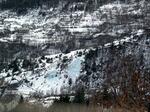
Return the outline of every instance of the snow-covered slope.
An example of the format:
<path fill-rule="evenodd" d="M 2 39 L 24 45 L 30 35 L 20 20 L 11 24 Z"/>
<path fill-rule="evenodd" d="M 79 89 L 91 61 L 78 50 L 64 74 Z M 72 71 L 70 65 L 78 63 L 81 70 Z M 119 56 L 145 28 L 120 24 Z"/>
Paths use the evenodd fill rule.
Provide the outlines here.
<path fill-rule="evenodd" d="M 15 89 L 17 87 L 19 92 L 20 92 L 23 94 L 27 94 L 37 92 L 42 92 L 46 95 L 47 94 L 59 94 L 65 90 L 65 88 L 67 88 L 70 86 L 74 85 L 76 80 L 79 76 L 81 68 L 82 63 L 84 60 L 84 55 L 82 55 L 83 50 L 79 50 L 81 51 L 72 51 L 71 53 L 64 55 L 66 54 L 61 54 L 46 56 L 41 57 L 34 60 L 36 65 L 33 69 L 31 65 L 30 67 L 30 63 L 28 63 L 25 69 L 25 63 L 27 63 L 23 60 L 17 60 L 9 65 L 10 66 L 8 70 L 6 68 L 4 71 L 0 76 L 1 77 L 5 77 L 5 82 L 9 82 L 10 85 L 16 85 Z M 14 62 L 18 68 L 15 72 L 14 69 L 15 69 Z M 71 84 L 71 85 L 68 84 L 72 83 Z"/>

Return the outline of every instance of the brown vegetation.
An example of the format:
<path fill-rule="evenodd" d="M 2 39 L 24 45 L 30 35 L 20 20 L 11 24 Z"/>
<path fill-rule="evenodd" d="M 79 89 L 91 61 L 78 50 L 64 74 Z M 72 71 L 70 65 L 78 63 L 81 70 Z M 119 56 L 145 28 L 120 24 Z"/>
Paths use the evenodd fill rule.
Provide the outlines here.
<path fill-rule="evenodd" d="M 134 107 L 130 108 L 124 107 L 124 108 L 116 106 L 117 107 L 104 108 L 103 106 L 97 105 L 92 105 L 88 106 L 83 104 L 64 104 L 64 103 L 62 104 L 58 103 L 60 104 L 55 104 L 49 107 L 50 108 L 45 108 L 41 105 L 40 104 L 38 105 L 34 104 L 36 105 L 32 105 L 28 103 L 25 103 L 21 104 L 15 109 L 10 112 L 21 112 L 19 111 L 24 112 L 148 112 L 144 109 L 146 108 L 138 107 Z"/>

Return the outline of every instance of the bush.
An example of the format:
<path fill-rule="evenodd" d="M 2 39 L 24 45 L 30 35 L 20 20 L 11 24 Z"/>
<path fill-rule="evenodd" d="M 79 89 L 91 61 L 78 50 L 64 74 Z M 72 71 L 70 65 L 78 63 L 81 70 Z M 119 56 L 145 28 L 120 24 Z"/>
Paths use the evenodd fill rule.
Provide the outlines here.
<path fill-rule="evenodd" d="M 13 71 L 14 72 L 19 71 L 18 61 L 16 60 L 12 61 L 8 66 L 8 69 L 12 69 Z"/>
<path fill-rule="evenodd" d="M 24 101 L 24 99 L 22 95 L 21 94 L 19 103 L 23 103 Z"/>
<path fill-rule="evenodd" d="M 64 103 L 70 103 L 70 97 L 67 95 L 63 96 L 60 96 L 60 101 Z"/>
<path fill-rule="evenodd" d="M 58 103 L 70 103 L 70 98 L 68 94 L 64 95 L 60 95 L 60 98 L 59 99 L 55 99 L 55 101 L 53 102 Z"/>
<path fill-rule="evenodd" d="M 74 101 L 72 102 L 77 103 L 84 103 L 85 101 L 85 92 L 83 87 L 79 87 L 76 91 L 74 99 Z"/>
<path fill-rule="evenodd" d="M 22 68 L 29 68 L 27 67 L 31 66 L 31 62 L 29 60 L 25 59 L 26 60 L 23 60 Z"/>

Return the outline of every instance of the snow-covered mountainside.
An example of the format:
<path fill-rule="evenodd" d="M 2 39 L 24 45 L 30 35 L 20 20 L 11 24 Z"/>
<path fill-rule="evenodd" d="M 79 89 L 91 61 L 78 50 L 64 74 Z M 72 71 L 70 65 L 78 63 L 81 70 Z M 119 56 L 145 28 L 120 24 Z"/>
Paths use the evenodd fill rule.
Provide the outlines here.
<path fill-rule="evenodd" d="M 51 95 L 55 94 L 56 95 L 62 93 L 62 94 L 67 93 L 73 93 L 74 89 L 72 88 L 81 84 L 85 86 L 88 90 L 101 88 L 103 84 L 107 85 L 107 83 L 112 90 L 113 86 L 119 89 L 121 86 L 115 83 L 117 85 L 113 85 L 113 81 L 120 79 L 120 83 L 125 79 L 121 80 L 121 79 L 125 74 L 128 75 L 127 79 L 131 79 L 129 78 L 132 77 L 132 73 L 137 72 L 143 75 L 149 75 L 150 69 L 150 43 L 149 34 L 145 31 L 140 30 L 129 37 L 124 38 L 119 41 L 115 41 L 112 43 L 105 44 L 104 46 L 100 46 L 96 48 L 90 48 L 86 50 L 81 50 L 73 51 L 67 54 L 61 54 L 63 53 L 52 55 L 47 55 L 37 58 L 33 60 L 29 57 L 23 60 L 17 59 L 11 62 L 6 69 L 1 72 L 1 78 L 4 78 L 5 83 L 9 89 L 17 88 L 20 93 L 27 95 L 35 93 L 39 93 L 45 95 Z M 111 77 L 111 79 L 108 78 Z M 145 92 L 148 93 L 148 91 Z"/>
<path fill-rule="evenodd" d="M 76 6 L 84 7 L 84 4 L 82 2 L 80 3 L 73 4 L 69 6 L 67 11 L 62 11 L 62 7 L 61 5 L 56 8 L 46 9 L 41 8 L 32 10 L 28 10 L 28 13 L 24 15 L 19 15 L 19 16 L 15 13 L 8 10 L 6 11 L 1 11 L 0 14 L 1 24 L 0 22 L 1 35 L 1 39 L 0 41 L 5 42 L 20 42 L 31 45 L 39 45 L 48 43 L 49 44 L 55 44 L 68 41 L 74 37 L 78 44 L 83 44 L 82 42 L 80 43 L 81 39 L 86 42 L 84 46 L 88 46 L 93 45 L 93 43 L 89 41 L 88 41 L 93 39 L 98 40 L 104 38 L 111 38 L 106 40 L 108 41 L 113 38 L 114 39 L 119 38 L 120 35 L 126 33 L 130 31 L 135 31 L 136 28 L 140 29 L 141 25 L 143 24 L 141 20 L 142 18 L 143 20 L 143 7 L 145 6 L 139 6 L 135 3 L 136 4 L 118 4 L 116 3 L 104 5 L 91 12 L 86 12 L 82 9 L 76 10 L 73 8 Z M 77 45 L 75 46 L 79 48 L 83 46 Z M 84 39 L 88 39 L 87 43 Z M 128 24 L 131 28 L 127 27 Z"/>
<path fill-rule="evenodd" d="M 45 94 L 59 94 L 65 92 L 73 92 L 73 87 L 79 84 L 86 86 L 88 90 L 99 88 L 103 85 L 111 85 L 117 88 L 119 84 L 123 84 L 122 77 L 123 76 L 129 75 L 128 80 L 133 72 L 140 72 L 140 74 L 149 74 L 150 66 L 150 41 L 149 37 L 150 9 L 150 4 L 147 0 L 142 0 L 139 2 L 126 3 L 120 2 L 109 2 L 101 5 L 93 6 L 91 11 L 85 9 L 91 8 L 84 2 L 77 2 L 69 3 L 65 1 L 60 3 L 55 7 L 48 8 L 45 6 L 33 9 L 28 9 L 27 13 L 19 15 L 15 12 L 11 10 L 0 10 L 0 64 L 1 62 L 0 71 L 1 69 L 0 79 L 3 79 L 4 84 L 3 85 L 9 88 L 17 88 L 20 93 L 27 94 L 37 92 L 42 92 Z M 112 84 L 119 78 L 121 82 L 119 82 L 115 85 Z M 112 80 L 108 77 L 111 76 Z M 126 65 L 132 65 L 129 67 Z"/>
<path fill-rule="evenodd" d="M 0 11 L 0 45 L 2 49 L 0 49 L 0 53 L 5 56 L 0 56 L 1 63 L 3 62 L 4 64 L 8 62 L 12 59 L 16 57 L 24 57 L 28 55 L 55 54 L 63 52 L 67 53 L 73 50 L 81 49 L 103 45 L 114 40 L 123 38 L 129 34 L 143 28 L 148 28 L 149 24 L 149 2 L 140 1 L 139 3 L 135 2 L 128 4 L 115 2 L 109 3 L 95 7 L 90 11 L 85 11 L 86 3 L 84 2 L 76 2 L 69 4 L 66 2 L 60 2 L 57 7 L 53 7 L 49 8 L 43 6 L 43 7 L 35 9 L 28 9 L 27 13 L 22 15 L 18 15 L 17 13 L 10 10 L 4 10 Z"/>

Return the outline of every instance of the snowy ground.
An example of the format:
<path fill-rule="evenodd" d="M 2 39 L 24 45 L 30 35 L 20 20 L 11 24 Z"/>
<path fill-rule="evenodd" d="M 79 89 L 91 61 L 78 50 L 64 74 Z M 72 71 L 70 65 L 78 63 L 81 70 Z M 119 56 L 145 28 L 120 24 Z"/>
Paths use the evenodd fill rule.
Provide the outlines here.
<path fill-rule="evenodd" d="M 21 73 L 18 75 L 10 76 L 13 75 L 12 70 L 7 71 L 9 72 L 3 73 L 2 72 L 1 77 L 6 76 L 7 76 L 8 73 L 11 74 L 9 77 L 5 78 L 5 81 L 11 83 L 9 84 L 14 84 L 25 80 L 29 82 L 27 83 L 25 83 L 25 82 L 18 87 L 18 90 L 21 94 L 28 95 L 35 92 L 37 93 L 41 93 L 40 92 L 45 95 L 58 94 L 60 94 L 60 92 L 66 92 L 68 91 L 69 83 L 69 79 L 73 80 L 72 81 L 72 83 L 73 85 L 80 74 L 81 66 L 81 65 L 84 60 L 84 55 L 82 56 L 77 56 L 77 51 L 74 51 L 68 54 L 61 54 L 61 58 L 60 55 L 60 54 L 49 56 L 45 56 L 46 59 L 42 60 L 42 62 L 37 64 L 40 66 L 33 71 L 27 71 L 23 69 L 21 69 Z M 47 63 L 46 60 L 47 59 L 53 59 L 53 62 L 51 63 Z M 67 62 L 63 63 L 63 58 L 65 57 L 67 58 Z M 80 51 L 79 49 L 78 53 Z M 38 60 L 41 58 L 37 59 Z M 13 81 L 12 79 L 13 76 Z M 61 68 L 62 67 L 64 68 Z"/>

